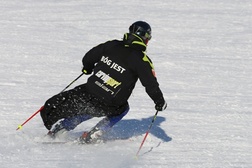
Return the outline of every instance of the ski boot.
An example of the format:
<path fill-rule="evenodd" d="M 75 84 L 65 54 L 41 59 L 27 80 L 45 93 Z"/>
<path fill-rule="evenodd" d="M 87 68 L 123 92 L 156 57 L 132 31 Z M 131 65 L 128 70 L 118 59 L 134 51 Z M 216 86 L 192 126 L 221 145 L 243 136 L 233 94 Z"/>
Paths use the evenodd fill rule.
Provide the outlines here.
<path fill-rule="evenodd" d="M 52 127 L 47 134 L 47 135 L 53 139 L 55 138 L 57 134 L 61 134 L 67 131 L 63 126 L 62 123 L 63 120 L 60 120 L 56 122 Z"/>
<path fill-rule="evenodd" d="M 103 142 L 102 137 L 102 132 L 99 128 L 95 127 L 90 131 L 88 132 L 84 132 L 80 138 L 79 139 L 79 143 L 82 144 L 96 144 L 101 143 Z"/>

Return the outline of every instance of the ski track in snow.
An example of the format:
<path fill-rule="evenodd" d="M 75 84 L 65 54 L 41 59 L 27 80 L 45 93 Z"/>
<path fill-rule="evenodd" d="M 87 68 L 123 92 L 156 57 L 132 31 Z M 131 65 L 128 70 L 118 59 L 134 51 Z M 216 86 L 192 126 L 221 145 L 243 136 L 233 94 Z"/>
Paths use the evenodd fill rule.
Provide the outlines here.
<path fill-rule="evenodd" d="M 247 168 L 252 167 L 252 122 L 252 26 L 252 2 L 248 0 L 206 0 L 174 1 L 168 0 L 144 1 L 136 0 L 120 1 L 110 0 L 104 1 L 92 0 L 82 1 L 78 0 L 66 1 L 1 0 L 0 4 L 1 8 L 0 19 L 0 55 L 0 124 L 0 162 L 1 168 L 59 168 L 86 168 L 98 167 L 109 168 L 165 168 L 169 167 L 188 168 Z M 81 73 L 81 60 L 83 56 L 91 47 L 108 40 L 122 38 L 123 34 L 128 31 L 128 25 L 137 20 L 145 20 L 151 24 L 153 31 L 153 37 L 148 46 L 148 54 L 154 63 L 158 80 L 168 103 L 167 111 L 160 112 L 144 145 L 140 152 L 139 159 L 134 158 L 155 112 L 153 103 L 145 92 L 140 83 L 138 83 L 129 101 L 131 109 L 128 115 L 119 123 L 115 127 L 109 135 L 110 138 L 136 138 L 132 141 L 128 140 L 111 141 L 105 144 L 90 146 L 83 145 L 43 144 L 37 141 L 43 139 L 46 131 L 38 114 L 20 130 L 16 131 L 17 126 L 23 122 L 43 105 L 44 101 L 59 92 Z M 68 133 L 69 138 L 75 138 L 81 135 L 82 131 L 90 129 L 99 119 L 93 119 L 80 125 L 74 130 Z M 82 77 L 73 87 L 86 81 L 87 77 Z"/>

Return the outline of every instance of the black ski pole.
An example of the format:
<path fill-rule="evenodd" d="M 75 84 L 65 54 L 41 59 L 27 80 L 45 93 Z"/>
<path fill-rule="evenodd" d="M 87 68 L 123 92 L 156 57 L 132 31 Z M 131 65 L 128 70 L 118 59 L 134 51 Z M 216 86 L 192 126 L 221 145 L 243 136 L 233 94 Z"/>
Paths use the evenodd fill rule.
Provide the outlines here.
<path fill-rule="evenodd" d="M 75 82 L 83 75 L 85 74 L 83 73 L 82 73 L 68 85 L 59 93 L 65 92 L 64 91 Z"/>

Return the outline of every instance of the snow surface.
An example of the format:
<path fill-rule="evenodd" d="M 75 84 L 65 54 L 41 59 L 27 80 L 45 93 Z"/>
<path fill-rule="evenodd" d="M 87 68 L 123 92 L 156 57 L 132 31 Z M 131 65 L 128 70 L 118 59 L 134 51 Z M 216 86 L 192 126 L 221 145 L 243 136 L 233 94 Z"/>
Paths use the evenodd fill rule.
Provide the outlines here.
<path fill-rule="evenodd" d="M 159 0 L 151 1 L 129 0 L 125 1 L 109 0 L 100 1 L 96 0 L 57 0 L 0 0 L 0 6 L 0 68 L 1 77 L 0 82 L 0 168 L 99 168 L 165 168 L 169 167 L 188 168 L 247 168 L 252 167 L 252 64 L 252 0 Z M 41 143 L 46 132 L 39 115 L 30 120 L 21 130 L 16 131 L 17 126 L 22 123 L 43 105 L 48 98 L 59 92 L 81 73 L 81 60 L 83 56 L 91 47 L 108 40 L 122 38 L 131 23 L 138 20 L 145 20 L 151 24 L 153 31 L 153 39 L 149 42 L 148 53 L 154 63 L 161 88 L 169 105 L 166 111 L 160 112 L 144 145 L 137 160 L 134 157 L 138 149 L 155 112 L 153 103 L 145 92 L 140 83 L 138 83 L 133 94 L 130 99 L 131 111 L 111 132 L 111 136 L 122 138 L 127 137 L 132 140 L 111 141 L 105 144 L 90 146 L 56 144 L 52 145 Z M 83 131 L 91 128 L 100 119 L 93 119 L 80 125 L 74 130 L 68 133 L 65 137 L 78 137 Z M 71 88 L 86 81 L 86 76 L 78 80 Z"/>

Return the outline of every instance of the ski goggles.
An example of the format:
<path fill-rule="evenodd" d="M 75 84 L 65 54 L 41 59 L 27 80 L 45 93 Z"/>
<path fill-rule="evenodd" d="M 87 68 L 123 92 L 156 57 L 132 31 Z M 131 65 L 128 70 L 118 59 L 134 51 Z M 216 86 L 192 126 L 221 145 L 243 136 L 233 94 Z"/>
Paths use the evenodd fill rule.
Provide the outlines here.
<path fill-rule="evenodd" d="M 139 27 L 136 32 L 137 35 L 141 36 L 144 40 L 149 40 L 147 41 L 151 40 L 152 36 L 151 37 L 151 32 L 146 31 L 140 27 Z"/>

